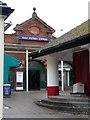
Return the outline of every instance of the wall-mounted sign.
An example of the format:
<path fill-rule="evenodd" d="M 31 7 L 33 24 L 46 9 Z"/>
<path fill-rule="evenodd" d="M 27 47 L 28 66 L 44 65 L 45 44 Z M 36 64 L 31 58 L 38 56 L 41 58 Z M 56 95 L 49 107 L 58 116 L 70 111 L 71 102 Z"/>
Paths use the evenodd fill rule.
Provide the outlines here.
<path fill-rule="evenodd" d="M 19 36 L 19 39 L 22 40 L 28 40 L 41 41 L 50 41 L 50 38 L 48 38 L 36 37 L 24 36 Z"/>

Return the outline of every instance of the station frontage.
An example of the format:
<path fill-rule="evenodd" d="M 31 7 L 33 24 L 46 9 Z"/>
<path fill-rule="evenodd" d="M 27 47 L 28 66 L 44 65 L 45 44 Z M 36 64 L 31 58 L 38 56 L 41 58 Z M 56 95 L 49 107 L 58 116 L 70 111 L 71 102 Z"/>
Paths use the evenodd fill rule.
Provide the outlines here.
<path fill-rule="evenodd" d="M 33 60 L 32 57 L 29 57 L 29 54 L 34 52 L 38 50 L 39 48 L 39 53 L 45 45 L 46 47 L 48 43 L 55 41 L 56 37 L 52 35 L 55 31 L 55 30 L 42 20 L 38 17 L 36 12 L 36 8 L 33 8 L 32 18 L 31 18 L 20 24 L 19 25 L 18 23 L 14 29 L 15 33 L 9 34 L 5 34 L 4 39 L 4 45 L 5 55 L 8 56 L 11 62 L 10 61 L 10 65 L 12 61 L 14 65 L 10 66 L 9 67 L 9 63 L 6 59 L 4 62 L 4 65 L 8 65 L 8 71 L 6 74 L 7 69 L 5 67 L 4 74 L 4 84 L 9 84 L 11 85 L 11 89 L 16 90 L 26 90 L 27 92 L 30 90 L 36 90 L 47 89 L 47 61 L 48 60 L 44 59 Z M 63 62 L 64 76 L 65 86 L 72 86 L 73 84 L 73 76 L 72 74 L 73 70 L 72 65 L 72 61 L 65 61 Z M 59 86 L 61 86 L 61 70 L 62 72 L 61 66 L 61 62 L 59 61 L 58 65 L 59 79 Z M 18 61 L 18 65 L 15 66 L 14 64 L 15 62 L 13 61 Z"/>
<path fill-rule="evenodd" d="M 38 17 L 36 12 L 36 8 L 33 8 L 34 12 L 32 14 L 32 18 L 31 18 L 20 24 L 17 24 L 15 28 L 14 29 L 15 33 L 11 34 L 5 34 L 4 42 L 4 46 L 5 54 L 6 54 L 12 58 L 19 62 L 19 66 L 14 66 L 14 64 L 8 68 L 9 73 L 6 74 L 7 81 L 5 78 L 4 80 L 4 84 L 11 84 L 11 88 L 15 90 L 26 90 L 27 92 L 30 90 L 36 90 L 47 89 L 48 93 L 48 95 L 58 95 L 59 93 L 59 86 L 63 92 L 67 86 L 73 86 L 74 83 L 82 82 L 85 86 L 85 91 L 88 96 L 89 94 L 89 82 L 89 53 L 89 31 L 88 27 L 89 27 L 90 20 L 87 21 L 83 23 L 79 26 L 68 32 L 62 36 L 58 38 L 57 38 L 52 34 L 56 31 L 55 30 Z M 8 66 L 8 62 L 6 60 L 7 64 Z"/>
<path fill-rule="evenodd" d="M 46 59 L 47 61 L 47 92 L 48 96 L 54 96 L 59 95 L 59 90 L 58 73 L 58 64 L 60 60 L 61 62 L 61 81 L 62 91 L 64 91 L 65 87 L 64 72 L 63 65 L 63 61 L 72 61 L 73 73 L 73 84 L 80 83 L 84 84 L 84 93 L 88 96 L 90 96 L 90 33 L 89 29 L 90 25 L 90 20 L 87 20 L 87 21 L 78 26 L 65 34 L 54 41 L 49 43 L 49 44 L 41 49 L 40 52 L 38 51 L 29 54 L 29 57 L 32 57 L 32 59 Z"/>
<path fill-rule="evenodd" d="M 4 37 L 4 49 L 5 53 L 4 68 L 4 84 L 11 84 L 11 88 L 15 90 L 27 90 L 25 91 L 31 90 L 35 90 L 46 89 L 46 85 L 47 73 L 46 74 L 47 65 L 46 60 L 31 60 L 29 56 L 28 58 L 28 54 L 39 49 L 40 49 L 51 41 L 53 41 L 57 38 L 52 34 L 56 31 L 41 19 L 37 16 L 36 9 L 37 8 L 33 8 L 33 10 L 32 17 L 29 19 L 20 24 L 17 24 L 15 28 L 14 29 L 15 32 L 11 34 L 5 34 Z M 15 61 L 18 61 L 18 65 L 15 66 Z M 5 65 L 8 66 L 8 72 L 7 69 L 5 66 Z M 8 64 L 12 64 L 13 62 L 13 66 Z M 8 60 L 6 59 L 9 59 L 10 62 L 8 62 Z M 6 57 L 7 55 L 7 58 Z"/>

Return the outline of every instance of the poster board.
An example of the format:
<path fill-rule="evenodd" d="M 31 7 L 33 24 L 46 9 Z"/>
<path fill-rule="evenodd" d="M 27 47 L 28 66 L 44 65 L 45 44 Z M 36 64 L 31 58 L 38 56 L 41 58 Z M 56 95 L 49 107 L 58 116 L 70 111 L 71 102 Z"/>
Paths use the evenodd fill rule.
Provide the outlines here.
<path fill-rule="evenodd" d="M 16 90 L 23 90 L 23 72 L 19 72 L 21 71 L 17 72 L 16 73 Z"/>
<path fill-rule="evenodd" d="M 23 83 L 23 72 L 16 72 L 16 82 L 19 83 L 17 82 L 22 83 Z"/>

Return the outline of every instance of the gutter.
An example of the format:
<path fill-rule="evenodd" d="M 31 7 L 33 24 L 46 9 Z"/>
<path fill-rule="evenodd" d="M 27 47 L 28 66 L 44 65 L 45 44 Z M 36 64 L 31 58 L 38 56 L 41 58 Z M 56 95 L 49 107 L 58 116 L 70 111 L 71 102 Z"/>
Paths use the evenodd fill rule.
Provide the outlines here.
<path fill-rule="evenodd" d="M 29 54 L 29 57 L 32 57 L 32 59 L 47 55 L 52 54 L 52 53 L 66 50 L 72 48 L 86 44 L 90 43 L 90 33 L 88 34 L 87 34 L 83 36 L 81 36 L 70 41 L 60 44 L 58 44 L 58 45 L 46 48 L 47 49 L 44 48 L 40 50 Z"/>
<path fill-rule="evenodd" d="M 39 45 L 29 45 L 25 44 L 27 45 L 23 44 L 16 44 L 4 43 L 4 47 L 7 48 L 22 49 L 40 49 L 42 47 Z"/>

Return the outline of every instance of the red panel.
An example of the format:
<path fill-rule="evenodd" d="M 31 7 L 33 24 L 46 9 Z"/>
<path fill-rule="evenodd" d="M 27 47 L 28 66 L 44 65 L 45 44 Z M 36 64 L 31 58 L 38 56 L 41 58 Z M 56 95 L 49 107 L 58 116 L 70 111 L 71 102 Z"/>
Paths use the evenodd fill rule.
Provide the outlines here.
<path fill-rule="evenodd" d="M 81 82 L 85 84 L 85 86 L 86 90 L 85 88 L 87 96 L 90 96 L 90 87 L 89 72 L 89 51 L 87 50 L 83 51 L 75 53 L 74 52 L 73 59 L 74 64 L 73 62 L 74 68 L 74 83 Z"/>
<path fill-rule="evenodd" d="M 48 96 L 55 96 L 59 95 L 59 87 L 57 86 L 48 86 L 47 89 Z"/>
<path fill-rule="evenodd" d="M 84 51 L 82 52 L 81 53 L 81 78 L 82 82 L 86 85 L 88 81 L 89 75 L 89 52 L 88 51 Z"/>
<path fill-rule="evenodd" d="M 90 96 L 90 77 L 86 86 L 87 89 L 86 90 L 87 96 Z"/>
<path fill-rule="evenodd" d="M 75 53 L 74 53 L 73 57 L 73 61 L 74 73 L 74 83 L 81 82 L 80 79 L 81 79 L 80 76 L 81 78 L 81 74 L 80 65 L 81 67 L 80 57 L 81 57 L 79 52 Z"/>

